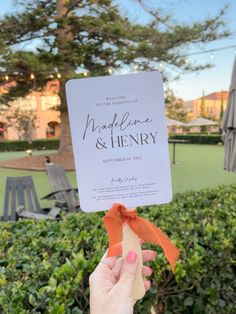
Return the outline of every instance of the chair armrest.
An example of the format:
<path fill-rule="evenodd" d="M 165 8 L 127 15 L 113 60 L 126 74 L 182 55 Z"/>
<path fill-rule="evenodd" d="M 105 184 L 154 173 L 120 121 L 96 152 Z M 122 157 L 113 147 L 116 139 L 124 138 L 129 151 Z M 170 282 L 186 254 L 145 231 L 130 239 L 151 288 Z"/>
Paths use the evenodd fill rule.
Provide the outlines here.
<path fill-rule="evenodd" d="M 19 218 L 27 218 L 31 219 L 46 220 L 51 220 L 55 219 L 53 217 L 46 214 L 31 212 L 27 212 L 29 211 L 24 210 L 23 206 L 20 206 L 16 211 L 18 219 Z"/>
<path fill-rule="evenodd" d="M 69 188 L 67 189 L 63 189 L 56 191 L 50 193 L 41 198 L 42 199 L 53 200 L 55 199 L 55 195 L 61 192 L 69 192 L 73 190 L 74 191 L 78 193 L 78 188 Z"/>
<path fill-rule="evenodd" d="M 54 219 L 58 220 L 61 219 L 61 208 L 55 207 L 54 207 L 49 211 L 48 215 Z"/>
<path fill-rule="evenodd" d="M 44 208 L 40 209 L 40 212 L 30 212 L 25 210 L 23 206 L 19 206 L 16 210 L 17 218 L 25 218 L 36 219 L 43 220 L 41 219 L 48 220 L 57 220 L 61 218 L 60 216 L 61 208 L 56 206 L 55 206 L 51 208 Z"/>

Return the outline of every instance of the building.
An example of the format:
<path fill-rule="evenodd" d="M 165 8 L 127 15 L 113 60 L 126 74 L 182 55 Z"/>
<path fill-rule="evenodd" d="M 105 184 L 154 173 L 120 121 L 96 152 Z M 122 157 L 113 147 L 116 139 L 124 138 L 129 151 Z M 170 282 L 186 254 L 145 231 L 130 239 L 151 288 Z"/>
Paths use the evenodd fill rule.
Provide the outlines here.
<path fill-rule="evenodd" d="M 60 100 L 58 95 L 59 87 L 59 81 L 55 80 L 50 80 L 47 84 L 42 92 L 34 91 L 24 98 L 20 98 L 12 102 L 9 107 L 1 104 L 0 125 L 0 139 L 14 140 L 25 139 L 26 128 L 30 133 L 30 139 L 57 138 L 60 136 L 60 112 L 57 110 L 60 104 Z M 14 84 L 14 82 L 10 83 L 6 83 L 0 87 L 0 93 L 6 93 L 9 84 Z M 27 119 L 23 120 L 22 116 L 30 117 L 32 119 Z M 25 129 L 23 123 L 23 122 L 28 123 Z"/>
<path fill-rule="evenodd" d="M 227 102 L 228 96 L 228 91 L 222 91 L 220 92 L 215 92 L 197 99 L 188 101 L 185 101 L 183 105 L 184 110 L 187 112 L 190 119 L 194 119 L 203 116 L 216 119 L 216 120 L 220 119 L 221 111 L 223 106 L 223 111 L 225 110 Z"/>

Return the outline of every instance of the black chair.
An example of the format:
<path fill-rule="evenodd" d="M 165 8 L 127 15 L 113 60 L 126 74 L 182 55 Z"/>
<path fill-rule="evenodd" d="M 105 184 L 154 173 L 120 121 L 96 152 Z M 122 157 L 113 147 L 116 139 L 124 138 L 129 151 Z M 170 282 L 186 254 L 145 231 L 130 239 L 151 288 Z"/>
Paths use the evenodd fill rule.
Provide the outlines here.
<path fill-rule="evenodd" d="M 41 208 L 39 203 L 34 184 L 33 180 L 31 176 L 25 176 L 23 177 L 7 177 L 6 182 L 6 186 L 4 204 L 3 215 L 0 220 L 7 221 L 15 221 L 19 218 L 45 219 L 59 219 L 60 217 L 61 206 L 60 202 L 56 203 L 54 207 L 50 208 Z"/>
<path fill-rule="evenodd" d="M 63 203 L 63 205 L 64 209 L 70 211 L 68 212 L 73 212 L 77 211 L 80 207 L 79 199 L 78 194 L 78 189 L 72 187 L 66 175 L 66 173 L 63 166 L 61 165 L 49 164 L 45 166 L 47 171 L 50 187 L 51 185 L 52 193 L 48 194 L 41 199 L 55 200 Z"/>

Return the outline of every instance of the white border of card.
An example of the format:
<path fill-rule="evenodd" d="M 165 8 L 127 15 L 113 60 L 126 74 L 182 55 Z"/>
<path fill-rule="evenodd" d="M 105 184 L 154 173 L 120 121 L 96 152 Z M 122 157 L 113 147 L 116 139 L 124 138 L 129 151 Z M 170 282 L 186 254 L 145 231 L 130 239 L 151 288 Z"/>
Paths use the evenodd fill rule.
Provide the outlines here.
<path fill-rule="evenodd" d="M 128 208 L 149 205 L 167 203 L 172 200 L 172 192 L 166 123 L 163 90 L 163 84 L 161 74 L 156 71 L 151 72 L 143 72 L 125 75 L 119 75 L 69 80 L 66 85 L 66 90 L 73 147 L 81 210 L 90 212 L 110 209 L 113 203 L 122 203 Z"/>

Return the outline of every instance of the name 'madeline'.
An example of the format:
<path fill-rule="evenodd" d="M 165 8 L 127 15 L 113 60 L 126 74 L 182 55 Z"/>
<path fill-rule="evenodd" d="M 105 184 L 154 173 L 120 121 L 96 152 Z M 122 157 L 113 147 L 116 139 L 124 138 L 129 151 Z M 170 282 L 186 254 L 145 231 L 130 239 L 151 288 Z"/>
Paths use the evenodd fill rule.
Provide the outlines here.
<path fill-rule="evenodd" d="M 100 136 L 96 138 L 95 144 L 97 149 L 118 148 L 127 147 L 131 147 L 139 145 L 143 145 L 156 144 L 157 140 L 157 131 L 151 131 L 147 132 L 145 126 L 145 131 L 136 133 L 135 130 L 137 126 L 144 126 L 152 123 L 154 121 L 147 117 L 148 118 L 141 119 L 131 118 L 129 112 L 126 112 L 119 117 L 116 112 L 113 117 L 111 122 L 107 123 L 97 123 L 93 117 L 91 117 L 88 113 L 82 138 L 84 141 L 89 133 L 96 133 Z M 109 136 L 104 137 L 103 135 L 104 131 L 109 131 Z M 118 131 L 120 133 L 117 135 Z"/>

